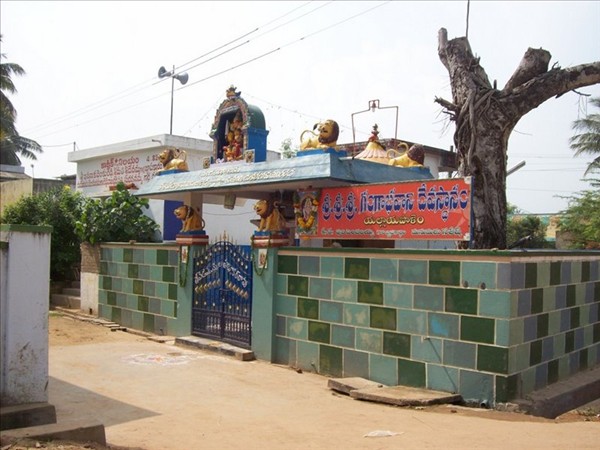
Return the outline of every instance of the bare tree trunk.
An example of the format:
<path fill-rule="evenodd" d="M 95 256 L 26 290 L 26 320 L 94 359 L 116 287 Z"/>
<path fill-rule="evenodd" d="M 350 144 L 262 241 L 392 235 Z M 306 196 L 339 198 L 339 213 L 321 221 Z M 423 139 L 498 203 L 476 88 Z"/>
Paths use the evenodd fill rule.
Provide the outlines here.
<path fill-rule="evenodd" d="M 510 134 L 522 116 L 553 96 L 558 96 L 577 88 L 600 83 L 600 61 L 565 69 L 553 68 L 548 72 L 548 65 L 551 57 L 550 53 L 542 49 L 528 49 L 519 66 L 503 90 L 499 90 L 489 82 L 486 72 L 479 64 L 479 59 L 473 56 L 468 40 L 463 37 L 448 41 L 446 29 L 439 30 L 438 56 L 449 72 L 453 98 L 452 102 L 439 98 L 434 100 L 443 106 L 456 124 L 454 139 L 458 160 L 458 169 L 460 176 L 473 176 L 473 233 L 471 247 L 479 249 L 506 248 L 506 171 L 507 147 Z"/>

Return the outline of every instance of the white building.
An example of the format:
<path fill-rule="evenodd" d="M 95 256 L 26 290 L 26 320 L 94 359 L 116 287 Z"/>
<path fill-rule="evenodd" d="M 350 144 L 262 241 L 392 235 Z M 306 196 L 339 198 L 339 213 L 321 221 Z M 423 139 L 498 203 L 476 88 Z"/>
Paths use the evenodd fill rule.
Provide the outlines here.
<path fill-rule="evenodd" d="M 164 134 L 87 149 L 70 152 L 67 161 L 77 163 L 77 173 L 76 188 L 84 194 L 93 197 L 106 197 L 111 195 L 111 190 L 119 181 L 132 186 L 132 193 L 154 177 L 163 167 L 157 156 L 165 149 L 174 148 L 185 151 L 186 159 L 190 172 L 197 171 L 202 168 L 203 161 L 213 155 L 213 141 Z M 225 210 L 221 199 L 212 199 L 207 195 L 203 200 L 202 214 L 206 224 L 205 230 L 211 239 L 221 235 L 225 229 L 232 239 L 240 244 L 249 244 L 251 235 L 256 228 L 250 221 L 257 218 L 251 202 L 240 199 L 236 201 L 234 211 Z M 181 223 L 172 212 L 183 203 L 169 200 L 150 200 L 150 209 L 148 213 L 160 226 L 163 240 L 167 241 L 174 240 L 181 227 Z M 276 152 L 268 152 L 268 159 L 278 159 L 280 155 Z"/>

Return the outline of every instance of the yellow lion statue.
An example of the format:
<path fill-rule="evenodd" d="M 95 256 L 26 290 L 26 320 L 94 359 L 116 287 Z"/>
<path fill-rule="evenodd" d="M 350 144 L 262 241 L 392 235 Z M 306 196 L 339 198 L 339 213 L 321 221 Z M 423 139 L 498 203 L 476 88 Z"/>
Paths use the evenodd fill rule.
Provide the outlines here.
<path fill-rule="evenodd" d="M 394 158 L 390 160 L 388 164 L 393 166 L 404 167 L 422 167 L 424 163 L 424 148 L 421 144 L 416 144 L 411 147 L 404 153 L 399 156 Z"/>
<path fill-rule="evenodd" d="M 326 148 L 333 147 L 337 144 L 337 140 L 339 136 L 339 126 L 336 121 L 328 119 L 323 122 L 314 125 L 313 130 L 317 129 L 318 133 L 310 130 L 305 130 L 300 137 L 301 142 L 300 146 L 300 150 L 314 149 L 319 148 Z M 306 139 L 305 137 L 306 133 L 313 134 Z"/>
<path fill-rule="evenodd" d="M 174 215 L 182 221 L 182 228 L 179 232 L 199 231 L 203 230 L 205 225 L 204 220 L 200 217 L 198 212 L 190 206 L 186 205 L 182 205 L 174 210 Z"/>
<path fill-rule="evenodd" d="M 285 221 L 278 209 L 274 206 L 273 202 L 266 200 L 258 200 L 254 206 L 254 209 L 260 217 L 260 221 L 258 231 L 282 231 L 285 227 Z"/>
<path fill-rule="evenodd" d="M 161 172 L 171 170 L 189 171 L 188 165 L 186 161 L 186 155 L 185 151 L 177 149 L 164 149 L 159 155 L 159 160 L 163 166 Z"/>

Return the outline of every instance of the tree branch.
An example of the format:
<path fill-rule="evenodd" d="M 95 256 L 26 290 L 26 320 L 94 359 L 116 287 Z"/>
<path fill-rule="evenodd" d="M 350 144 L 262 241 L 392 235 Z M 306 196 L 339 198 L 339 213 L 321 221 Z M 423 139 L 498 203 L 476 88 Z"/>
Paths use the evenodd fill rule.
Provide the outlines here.
<path fill-rule="evenodd" d="M 541 49 L 535 49 L 529 48 L 526 52 L 517 68 L 505 86 L 503 91 L 508 92 L 516 87 L 521 85 L 537 76 L 542 74 L 548 71 L 548 66 L 552 55 L 548 51 Z"/>
<path fill-rule="evenodd" d="M 478 87 L 488 89 L 493 88 L 484 70 L 479 63 L 479 59 L 473 55 L 468 39 L 464 37 L 455 38 L 449 41 L 447 39 L 447 32 L 443 27 L 438 33 L 438 55 L 441 61 L 448 70 L 453 87 L 453 95 L 455 104 L 457 95 L 462 96 L 467 96 L 464 92 L 461 94 L 455 89 L 455 85 L 462 86 L 468 86 L 472 88 Z"/>
<path fill-rule="evenodd" d="M 596 84 L 600 84 L 600 60 L 592 63 L 584 64 L 563 69 L 556 70 L 552 70 L 534 78 L 527 82 L 515 88 L 506 99 L 515 107 L 520 117 L 536 108 L 547 100 L 553 97 L 557 97 L 575 89 Z"/>
<path fill-rule="evenodd" d="M 460 109 L 454 104 L 442 98 L 436 97 L 435 96 L 434 102 L 439 104 L 443 107 L 450 111 L 454 112 L 458 112 Z"/>

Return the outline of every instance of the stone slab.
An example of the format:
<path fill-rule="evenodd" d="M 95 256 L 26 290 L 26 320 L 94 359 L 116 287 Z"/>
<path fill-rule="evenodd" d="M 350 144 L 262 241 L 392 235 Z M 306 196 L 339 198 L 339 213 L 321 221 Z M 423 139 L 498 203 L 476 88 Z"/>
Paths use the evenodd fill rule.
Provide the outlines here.
<path fill-rule="evenodd" d="M 385 386 L 381 384 L 370 380 L 359 377 L 349 377 L 347 378 L 337 378 L 328 380 L 328 388 L 341 393 L 349 395 L 351 391 L 368 388 L 381 388 Z"/>
<path fill-rule="evenodd" d="M 354 390 L 349 393 L 351 397 L 356 399 L 400 406 L 423 406 L 448 403 L 458 403 L 462 402 L 462 397 L 458 394 L 453 394 L 445 392 L 402 386 L 392 386 L 394 387 L 372 388 L 367 388 Z"/>
<path fill-rule="evenodd" d="M 79 442 L 94 442 L 106 446 L 106 440 L 104 425 L 97 423 L 91 423 L 79 420 L 65 421 L 64 422 L 16 429 L 11 429 L 2 431 L 2 437 L 8 440 L 29 439 L 33 439 L 46 441 L 55 440 L 63 440 Z"/>
<path fill-rule="evenodd" d="M 21 428 L 49 424 L 56 423 L 56 413 L 54 405 L 44 402 L 35 403 L 7 406 L 0 407 L 0 430 Z"/>
<path fill-rule="evenodd" d="M 564 413 L 582 406 L 597 399 L 600 399 L 600 366 L 592 369 L 574 374 L 568 378 L 531 393 L 524 399 L 519 399 L 512 401 L 519 405 L 520 409 L 531 415 L 549 418 L 555 418 Z"/>

